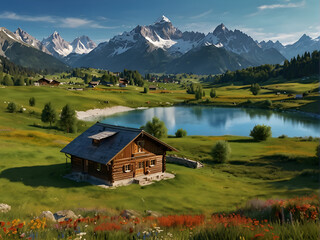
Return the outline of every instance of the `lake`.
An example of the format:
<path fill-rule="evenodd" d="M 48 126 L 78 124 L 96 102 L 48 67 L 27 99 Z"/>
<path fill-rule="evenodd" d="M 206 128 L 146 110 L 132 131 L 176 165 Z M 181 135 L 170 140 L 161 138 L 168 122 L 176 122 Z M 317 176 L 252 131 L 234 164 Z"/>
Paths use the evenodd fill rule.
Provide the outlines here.
<path fill-rule="evenodd" d="M 174 135 L 177 129 L 182 128 L 186 130 L 189 135 L 203 135 L 207 136 L 214 135 L 228 135 L 249 136 L 251 129 L 257 124 L 263 124 L 271 126 L 273 138 L 284 134 L 290 137 L 309 136 L 320 137 L 320 120 L 302 113 L 288 112 L 278 112 L 267 110 L 256 109 L 238 108 L 207 107 L 205 106 L 175 106 L 173 107 L 160 107 L 137 110 L 112 115 L 102 120 L 103 123 L 138 128 L 150 120 L 155 116 L 164 121 L 168 129 L 168 134 Z"/>

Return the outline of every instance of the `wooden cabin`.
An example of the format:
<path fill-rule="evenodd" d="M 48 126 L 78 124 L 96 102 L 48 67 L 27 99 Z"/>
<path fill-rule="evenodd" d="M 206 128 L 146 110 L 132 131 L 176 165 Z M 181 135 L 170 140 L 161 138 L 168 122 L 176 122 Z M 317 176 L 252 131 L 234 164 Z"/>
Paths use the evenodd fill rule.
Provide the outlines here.
<path fill-rule="evenodd" d="M 112 186 L 126 185 L 142 179 L 153 180 L 158 180 L 163 178 L 166 170 L 166 151 L 177 151 L 176 149 L 163 142 L 146 132 L 140 129 L 130 128 L 100 123 L 98 122 L 84 132 L 60 151 L 67 155 L 71 160 L 72 171 L 87 176 L 99 179 Z"/>
<path fill-rule="evenodd" d="M 100 81 L 92 81 L 88 83 L 88 87 L 90 88 L 94 88 L 100 84 Z"/>
<path fill-rule="evenodd" d="M 35 85 L 42 86 L 40 85 L 45 85 L 56 86 L 60 85 L 60 82 L 59 81 L 43 78 L 42 78 L 38 80 Z"/>

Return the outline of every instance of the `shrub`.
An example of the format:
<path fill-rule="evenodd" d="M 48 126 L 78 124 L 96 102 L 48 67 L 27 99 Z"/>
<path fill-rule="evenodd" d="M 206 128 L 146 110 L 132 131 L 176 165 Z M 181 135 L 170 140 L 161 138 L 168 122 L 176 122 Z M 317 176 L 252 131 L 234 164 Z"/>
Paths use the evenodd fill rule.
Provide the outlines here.
<path fill-rule="evenodd" d="M 181 138 L 187 136 L 187 131 L 181 128 L 182 129 L 178 129 L 175 134 L 175 135 L 177 138 Z"/>
<path fill-rule="evenodd" d="M 141 126 L 140 128 L 144 130 L 150 134 L 158 138 L 166 137 L 167 135 L 167 129 L 164 122 L 159 119 L 160 118 L 154 117 L 153 117 L 152 121 L 148 121 L 145 126 Z"/>
<path fill-rule="evenodd" d="M 253 95 L 258 95 L 261 89 L 259 84 L 257 83 L 255 83 L 251 85 L 250 90 L 251 91 Z"/>
<path fill-rule="evenodd" d="M 273 104 L 271 100 L 267 99 L 269 100 L 265 100 L 264 102 L 264 106 L 267 107 L 272 107 Z"/>
<path fill-rule="evenodd" d="M 29 100 L 29 105 L 31 106 L 35 106 L 35 98 L 33 97 L 32 96 Z"/>
<path fill-rule="evenodd" d="M 264 141 L 268 138 L 272 136 L 271 128 L 270 126 L 262 125 L 257 125 L 251 130 L 250 135 L 250 136 L 254 138 L 255 141 Z"/>
<path fill-rule="evenodd" d="M 148 93 L 149 91 L 148 87 L 144 87 L 144 89 L 143 93 Z"/>
<path fill-rule="evenodd" d="M 279 138 L 283 139 L 289 137 L 287 135 L 283 134 L 278 137 Z"/>
<path fill-rule="evenodd" d="M 211 153 L 211 157 L 212 155 L 214 161 L 221 163 L 223 163 L 227 162 L 229 158 L 231 153 L 231 149 L 228 143 L 229 142 L 223 141 L 218 141 L 214 146 L 212 149 Z"/>
<path fill-rule="evenodd" d="M 16 104 L 14 102 L 10 102 L 7 107 L 8 112 L 12 113 L 16 111 Z"/>

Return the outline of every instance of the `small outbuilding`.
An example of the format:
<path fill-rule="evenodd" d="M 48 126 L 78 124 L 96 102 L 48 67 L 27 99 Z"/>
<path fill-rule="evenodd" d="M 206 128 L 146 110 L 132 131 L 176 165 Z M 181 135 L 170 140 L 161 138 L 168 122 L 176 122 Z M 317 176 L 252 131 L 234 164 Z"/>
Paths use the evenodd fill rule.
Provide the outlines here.
<path fill-rule="evenodd" d="M 157 90 L 157 86 L 153 85 L 150 85 L 149 88 L 149 90 Z"/>
<path fill-rule="evenodd" d="M 83 178 L 97 178 L 106 184 L 112 186 L 126 185 L 134 182 L 141 178 L 145 177 L 149 180 L 159 180 L 164 178 L 164 174 L 166 170 L 166 151 L 177 151 L 176 149 L 156 138 L 143 130 L 139 129 L 110 125 L 97 122 L 60 151 L 66 154 L 71 160 L 72 171 L 79 174 Z"/>

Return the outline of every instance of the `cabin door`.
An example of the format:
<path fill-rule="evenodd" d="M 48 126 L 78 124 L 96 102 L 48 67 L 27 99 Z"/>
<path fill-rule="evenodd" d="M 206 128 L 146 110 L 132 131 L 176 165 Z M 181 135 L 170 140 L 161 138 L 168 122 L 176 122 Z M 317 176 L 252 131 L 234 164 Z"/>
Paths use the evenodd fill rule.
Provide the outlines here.
<path fill-rule="evenodd" d="M 143 161 L 141 162 L 137 162 L 136 165 L 135 175 L 136 177 L 142 175 L 143 175 L 144 171 L 144 163 Z"/>
<path fill-rule="evenodd" d="M 83 159 L 83 173 L 88 173 L 88 160 Z"/>

